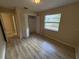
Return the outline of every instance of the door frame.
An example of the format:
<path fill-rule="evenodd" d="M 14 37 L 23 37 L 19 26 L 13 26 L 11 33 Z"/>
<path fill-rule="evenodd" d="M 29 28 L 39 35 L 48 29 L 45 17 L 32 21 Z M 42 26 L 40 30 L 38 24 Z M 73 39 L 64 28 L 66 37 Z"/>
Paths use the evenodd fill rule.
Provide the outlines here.
<path fill-rule="evenodd" d="M 7 43 L 7 38 L 6 33 L 4 29 L 3 23 L 2 22 L 2 18 L 0 14 L 0 24 L 3 36 L 4 36 L 4 39 Z"/>

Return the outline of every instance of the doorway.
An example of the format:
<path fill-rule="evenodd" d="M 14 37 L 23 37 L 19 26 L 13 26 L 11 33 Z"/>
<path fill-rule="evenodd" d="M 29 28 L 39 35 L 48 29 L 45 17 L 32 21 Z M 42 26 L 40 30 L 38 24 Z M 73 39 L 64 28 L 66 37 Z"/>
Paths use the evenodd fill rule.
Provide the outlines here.
<path fill-rule="evenodd" d="M 35 34 L 36 32 L 36 16 L 28 16 L 29 28 L 30 34 Z"/>
<path fill-rule="evenodd" d="M 1 20 L 0 18 L 0 32 L 1 30 L 0 34 L 2 32 L 3 37 L 5 41 L 7 41 L 6 38 L 5 33 L 3 27 Z"/>
<path fill-rule="evenodd" d="M 0 59 L 5 59 L 6 47 L 6 40 L 7 42 L 5 35 L 1 21 L 1 18 L 0 21 Z"/>

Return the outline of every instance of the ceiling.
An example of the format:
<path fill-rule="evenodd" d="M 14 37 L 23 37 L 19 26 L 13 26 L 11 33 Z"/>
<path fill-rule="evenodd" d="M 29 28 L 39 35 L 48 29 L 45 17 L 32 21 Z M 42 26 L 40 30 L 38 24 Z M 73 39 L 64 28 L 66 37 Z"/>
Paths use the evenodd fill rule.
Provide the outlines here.
<path fill-rule="evenodd" d="M 40 4 L 36 4 L 32 1 L 34 0 L 0 0 L 0 6 L 3 7 L 11 8 L 16 7 L 26 7 L 30 9 L 30 10 L 37 11 L 42 11 L 46 9 L 54 8 L 66 5 L 72 3 L 78 2 L 79 0 L 41 0 L 41 3 Z"/>

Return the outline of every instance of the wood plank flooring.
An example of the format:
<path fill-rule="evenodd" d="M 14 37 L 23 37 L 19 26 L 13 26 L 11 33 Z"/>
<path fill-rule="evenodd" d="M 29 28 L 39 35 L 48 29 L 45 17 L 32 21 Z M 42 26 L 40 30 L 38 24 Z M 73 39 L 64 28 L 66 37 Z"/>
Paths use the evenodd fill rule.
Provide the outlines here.
<path fill-rule="evenodd" d="M 20 39 L 22 40 L 16 39 L 14 39 L 12 43 L 8 43 L 7 45 L 7 49 L 6 58 L 9 59 L 75 59 L 75 53 L 73 48 L 65 46 L 65 45 L 58 44 L 52 43 L 52 44 L 49 42 L 45 40 L 46 39 L 41 37 L 41 36 L 34 35 L 31 35 L 29 38 L 25 39 Z"/>

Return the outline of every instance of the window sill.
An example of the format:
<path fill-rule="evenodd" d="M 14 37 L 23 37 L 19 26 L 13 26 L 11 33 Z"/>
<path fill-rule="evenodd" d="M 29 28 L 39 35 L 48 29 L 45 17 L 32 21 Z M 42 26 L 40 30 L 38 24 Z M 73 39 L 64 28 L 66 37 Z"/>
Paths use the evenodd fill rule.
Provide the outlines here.
<path fill-rule="evenodd" d="M 59 32 L 59 30 L 56 30 L 44 29 L 45 31 L 54 32 Z"/>

